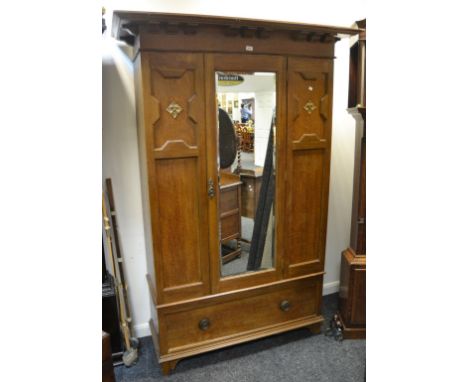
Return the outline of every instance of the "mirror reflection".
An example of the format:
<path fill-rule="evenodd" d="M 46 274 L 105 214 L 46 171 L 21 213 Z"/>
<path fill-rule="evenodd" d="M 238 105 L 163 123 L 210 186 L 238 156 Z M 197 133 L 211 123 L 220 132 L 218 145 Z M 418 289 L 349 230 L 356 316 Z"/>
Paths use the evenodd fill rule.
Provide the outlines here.
<path fill-rule="evenodd" d="M 221 276 L 227 276 L 273 268 L 275 261 L 275 118 L 276 96 L 276 73 L 260 72 L 248 73 L 216 72 L 216 90 L 218 106 L 218 156 L 219 196 L 218 207 L 219 215 Z"/>

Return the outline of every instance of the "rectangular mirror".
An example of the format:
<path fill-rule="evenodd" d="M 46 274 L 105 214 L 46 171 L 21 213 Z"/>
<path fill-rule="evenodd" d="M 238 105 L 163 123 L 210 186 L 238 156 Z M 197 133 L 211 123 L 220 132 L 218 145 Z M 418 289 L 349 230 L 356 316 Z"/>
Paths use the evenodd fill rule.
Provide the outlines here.
<path fill-rule="evenodd" d="M 275 268 L 275 173 L 276 163 L 275 146 L 276 74 L 271 72 L 216 72 L 215 77 L 218 108 L 218 162 L 219 196 L 218 204 L 219 234 L 220 239 L 219 250 L 222 277 Z"/>

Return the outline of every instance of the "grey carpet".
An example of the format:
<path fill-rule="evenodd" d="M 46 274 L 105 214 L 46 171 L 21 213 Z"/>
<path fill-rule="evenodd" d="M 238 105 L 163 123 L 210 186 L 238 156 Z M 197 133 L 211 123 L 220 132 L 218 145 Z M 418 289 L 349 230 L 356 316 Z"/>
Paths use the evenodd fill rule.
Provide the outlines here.
<path fill-rule="evenodd" d="M 163 377 L 155 356 L 151 338 L 147 337 L 141 339 L 140 357 L 137 364 L 130 368 L 120 366 L 115 368 L 116 382 L 148 382 L 153 381 L 182 382 L 254 382 L 287 381 L 342 382 L 363 382 L 365 371 L 365 340 L 346 340 L 340 343 L 322 334 L 313 335 L 306 329 L 299 329 L 293 331 L 220 350 L 181 360 L 170 376 Z M 333 313 L 337 310 L 338 294 L 323 297 L 323 308 L 322 312 L 326 319 L 322 331 L 326 326 Z"/>
<path fill-rule="evenodd" d="M 244 242 L 240 242 L 241 246 L 242 252 L 240 257 L 222 265 L 222 269 L 221 270 L 222 276 L 227 276 L 239 274 L 247 272 L 247 267 L 250 245 Z M 253 231 L 254 220 L 250 218 L 241 217 L 241 226 L 242 238 L 249 241 L 251 240 Z M 236 248 L 237 243 L 234 239 L 230 244 L 231 248 Z"/>
<path fill-rule="evenodd" d="M 247 249 L 247 251 L 243 249 L 240 257 L 230 261 L 227 263 L 222 265 L 222 269 L 221 270 L 222 276 L 229 276 L 243 273 L 247 272 L 247 268 L 248 258 L 249 254 Z M 241 247 L 242 249 L 242 244 Z"/>
<path fill-rule="evenodd" d="M 241 256 L 222 265 L 221 272 L 222 276 L 229 276 L 248 272 L 247 271 L 247 267 L 249 255 L 250 248 L 250 244 L 240 240 L 241 250 Z M 253 233 L 254 223 L 254 219 L 248 218 L 242 216 L 241 219 L 242 238 L 246 240 L 251 241 Z M 236 240 L 231 240 L 227 245 L 232 248 L 236 248 L 237 244 Z M 265 268 L 259 268 L 262 269 L 267 269 Z"/>

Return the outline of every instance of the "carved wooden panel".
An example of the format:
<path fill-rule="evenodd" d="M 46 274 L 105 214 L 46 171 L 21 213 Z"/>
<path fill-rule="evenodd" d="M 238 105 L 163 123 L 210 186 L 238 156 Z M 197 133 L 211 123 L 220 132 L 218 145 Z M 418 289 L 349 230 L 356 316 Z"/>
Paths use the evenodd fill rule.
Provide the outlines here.
<path fill-rule="evenodd" d="M 292 277 L 323 270 L 325 248 L 328 198 L 330 155 L 331 121 L 332 61 L 326 60 L 296 58 L 288 58 L 288 95 L 287 180 L 287 190 L 286 211 L 288 211 L 285 235 L 288 239 L 284 271 L 285 277 Z"/>
<path fill-rule="evenodd" d="M 148 165 L 149 192 L 152 211 L 152 228 L 158 303 L 164 303 L 183 300 L 208 294 L 210 289 L 209 278 L 208 239 L 205 117 L 204 112 L 204 78 L 202 54 L 154 53 L 143 53 L 147 81 L 145 98 L 146 130 L 149 152 Z"/>
<path fill-rule="evenodd" d="M 181 140 L 189 146 L 197 146 L 197 131 L 203 118 L 203 74 L 203 55 L 189 54 L 161 54 L 155 53 L 150 55 L 151 85 L 151 97 L 153 101 L 155 110 L 153 122 L 154 148 L 160 148 L 169 141 Z"/>
<path fill-rule="evenodd" d="M 291 137 L 295 140 L 300 140 L 304 134 L 316 134 L 319 138 L 323 138 L 329 116 L 329 87 L 331 83 L 328 79 L 329 74 L 327 66 L 328 60 L 321 64 L 319 60 L 315 60 L 314 65 L 300 65 L 307 60 L 290 58 L 290 63 L 288 73 L 288 88 L 291 89 L 289 94 L 291 99 L 289 104 L 291 119 L 288 127 L 291 131 Z"/>

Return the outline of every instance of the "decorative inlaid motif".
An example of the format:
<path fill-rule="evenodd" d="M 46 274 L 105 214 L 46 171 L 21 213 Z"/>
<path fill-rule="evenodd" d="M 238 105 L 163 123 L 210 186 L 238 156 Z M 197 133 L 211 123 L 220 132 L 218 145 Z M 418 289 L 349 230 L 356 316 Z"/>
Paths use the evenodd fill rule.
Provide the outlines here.
<path fill-rule="evenodd" d="M 175 120 L 177 117 L 183 109 L 181 106 L 174 102 L 171 102 L 169 106 L 166 109 L 166 110 Z"/>
<path fill-rule="evenodd" d="M 311 112 L 316 109 L 316 107 L 312 101 L 310 100 L 305 104 L 304 108 L 309 114 L 313 113 Z"/>

